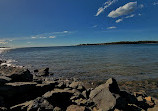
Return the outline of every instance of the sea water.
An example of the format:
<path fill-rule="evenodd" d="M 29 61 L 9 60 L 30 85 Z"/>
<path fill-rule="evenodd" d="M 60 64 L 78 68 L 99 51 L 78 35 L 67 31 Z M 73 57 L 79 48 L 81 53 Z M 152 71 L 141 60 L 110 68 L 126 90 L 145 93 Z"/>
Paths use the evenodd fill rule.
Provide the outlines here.
<path fill-rule="evenodd" d="M 113 45 L 91 46 L 73 46 L 51 47 L 41 47 L 23 48 L 19 48 L 4 50 L 0 49 L 0 59 L 9 60 L 11 64 L 17 65 L 24 66 L 32 71 L 35 69 L 38 69 L 48 67 L 50 68 L 50 72 L 54 73 L 55 78 L 56 77 L 67 77 L 65 78 L 73 77 L 81 79 L 100 80 L 106 79 L 110 77 L 113 77 L 117 79 L 123 79 L 138 80 L 152 78 L 157 78 L 158 76 L 158 44 L 129 44 L 125 45 Z"/>

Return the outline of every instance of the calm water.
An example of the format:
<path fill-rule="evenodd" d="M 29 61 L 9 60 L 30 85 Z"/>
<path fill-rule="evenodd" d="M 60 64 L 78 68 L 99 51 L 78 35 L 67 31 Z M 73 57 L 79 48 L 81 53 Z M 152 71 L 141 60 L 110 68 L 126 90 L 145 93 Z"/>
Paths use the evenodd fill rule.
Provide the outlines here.
<path fill-rule="evenodd" d="M 139 79 L 154 78 L 158 77 L 158 44 L 139 44 L 137 45 L 117 45 L 95 46 L 82 46 L 60 47 L 51 47 L 29 48 L 21 48 L 4 51 L 0 54 L 0 58 L 8 60 L 12 60 L 13 64 L 21 65 L 25 66 L 31 70 L 38 68 L 36 69 L 38 69 L 42 67 L 49 67 L 51 72 L 54 72 L 56 77 L 76 77 L 82 79 L 106 79 L 110 77 L 114 77 L 117 79 Z"/>

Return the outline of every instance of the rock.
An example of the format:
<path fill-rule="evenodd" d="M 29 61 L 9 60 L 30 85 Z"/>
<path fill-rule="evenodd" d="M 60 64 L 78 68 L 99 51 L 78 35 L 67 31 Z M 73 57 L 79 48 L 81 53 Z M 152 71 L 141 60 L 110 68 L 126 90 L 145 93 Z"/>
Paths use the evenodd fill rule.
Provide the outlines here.
<path fill-rule="evenodd" d="M 49 76 L 49 68 L 42 68 L 44 69 L 40 69 L 38 72 L 38 75 L 41 76 Z"/>
<path fill-rule="evenodd" d="M 7 62 L 4 60 L 0 60 L 0 64 L 5 63 Z"/>
<path fill-rule="evenodd" d="M 10 82 L 11 80 L 11 78 L 3 76 L 0 76 L 0 86 L 5 84 L 6 83 Z"/>
<path fill-rule="evenodd" d="M 105 87 L 108 88 L 111 93 L 119 94 L 120 92 L 120 90 L 118 86 L 117 81 L 113 78 L 111 78 L 107 80 L 105 84 Z"/>
<path fill-rule="evenodd" d="M 115 107 L 116 103 L 116 99 L 110 91 L 110 90 L 115 92 L 115 90 L 112 90 L 114 87 L 112 87 L 116 85 L 111 85 L 114 83 L 111 83 L 111 80 L 113 79 L 109 80 L 104 84 L 101 85 L 97 87 L 93 90 L 92 90 L 90 94 L 90 98 L 97 106 L 100 110 L 106 111 L 111 110 Z"/>
<path fill-rule="evenodd" d="M 146 103 L 151 107 L 153 107 L 155 104 L 153 99 L 151 98 L 153 97 L 147 96 L 149 97 L 145 97 Z"/>
<path fill-rule="evenodd" d="M 17 72 L 15 72 L 9 76 L 12 80 L 12 81 L 17 82 L 25 82 L 32 81 L 33 80 L 33 76 L 30 72 L 29 70 L 21 70 L 20 72 L 20 70 Z"/>
<path fill-rule="evenodd" d="M 130 94 L 125 91 L 120 91 L 120 95 L 121 97 L 126 99 L 126 101 L 130 104 L 137 104 L 138 102 L 137 98 L 133 95 Z"/>
<path fill-rule="evenodd" d="M 87 111 L 86 108 L 87 107 L 75 105 L 71 105 L 65 110 L 68 111 Z"/>
<path fill-rule="evenodd" d="M 34 100 L 29 101 L 18 105 L 13 106 L 9 109 L 11 109 L 11 111 L 21 111 L 19 110 L 28 111 L 52 111 L 53 110 L 53 106 L 46 100 L 40 97 L 39 97 Z"/>
<path fill-rule="evenodd" d="M 33 80 L 33 76 L 28 69 L 21 68 L 17 67 L 7 66 L 1 66 L 0 68 L 0 72 L 2 76 L 4 76 L 8 77 L 12 79 L 11 81 L 14 82 L 28 82 Z"/>
<path fill-rule="evenodd" d="M 61 108 L 57 107 L 56 107 L 52 110 L 55 111 L 62 111 Z"/>
<path fill-rule="evenodd" d="M 153 100 L 155 104 L 154 107 L 150 108 L 148 108 L 148 111 L 158 111 L 158 99 L 154 98 L 151 99 Z"/>
<path fill-rule="evenodd" d="M 90 88 L 82 92 L 82 95 L 86 98 L 88 99 L 91 91 L 93 89 Z"/>
<path fill-rule="evenodd" d="M 146 95 L 145 91 L 141 90 L 139 92 L 135 92 L 133 93 L 135 97 L 140 97 L 138 96 L 147 97 L 147 93 Z"/>
<path fill-rule="evenodd" d="M 1 87 L 0 88 L 0 94 L 3 98 L 4 96 L 4 101 L 7 106 L 8 107 L 18 104 L 22 103 L 26 101 L 34 99 L 40 96 L 41 96 L 48 91 L 52 90 L 53 89 L 54 89 L 56 83 L 55 82 L 42 84 L 38 84 L 35 82 L 17 82 L 13 83 L 8 83 L 5 85 Z"/>
<path fill-rule="evenodd" d="M 73 96 L 74 92 L 68 88 L 64 88 L 66 89 L 55 89 L 44 94 L 43 97 L 45 99 L 55 107 L 59 107 L 63 110 L 66 110 L 67 107 L 72 104 L 71 100 L 69 99 Z"/>
<path fill-rule="evenodd" d="M 73 81 L 69 86 L 69 87 L 80 90 L 81 92 L 85 90 L 85 87 L 84 87 L 82 82 L 77 82 Z"/>
<path fill-rule="evenodd" d="M 138 96 L 137 99 L 139 102 L 143 102 L 144 100 L 145 99 L 141 96 Z"/>
<path fill-rule="evenodd" d="M 7 108 L 3 107 L 0 107 L 0 111 L 8 111 Z"/>

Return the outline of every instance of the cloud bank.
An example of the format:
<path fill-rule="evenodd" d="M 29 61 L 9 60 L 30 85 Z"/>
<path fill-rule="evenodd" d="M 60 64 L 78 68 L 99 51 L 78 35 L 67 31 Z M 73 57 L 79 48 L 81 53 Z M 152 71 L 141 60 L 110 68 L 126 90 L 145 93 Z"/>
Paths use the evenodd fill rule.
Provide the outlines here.
<path fill-rule="evenodd" d="M 111 11 L 108 15 L 108 17 L 115 18 L 125 15 L 127 15 L 133 12 L 137 9 L 137 2 L 130 2 L 126 4 L 125 5 L 120 7 L 115 10 Z"/>

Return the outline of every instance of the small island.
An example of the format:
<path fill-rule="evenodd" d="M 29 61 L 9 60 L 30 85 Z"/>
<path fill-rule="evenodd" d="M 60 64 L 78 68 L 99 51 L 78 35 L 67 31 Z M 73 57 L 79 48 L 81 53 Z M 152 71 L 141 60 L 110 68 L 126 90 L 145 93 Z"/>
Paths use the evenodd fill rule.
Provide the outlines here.
<path fill-rule="evenodd" d="M 113 42 L 105 43 L 101 43 L 87 44 L 80 44 L 76 46 L 81 46 L 94 45 L 110 45 L 123 44 L 158 44 L 158 41 L 122 41 L 118 42 Z"/>

